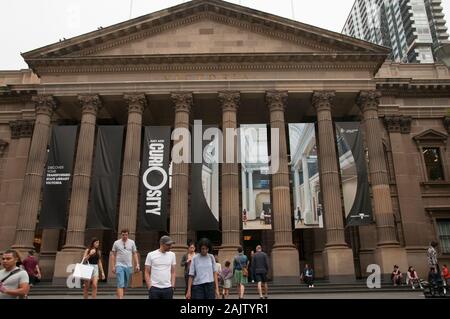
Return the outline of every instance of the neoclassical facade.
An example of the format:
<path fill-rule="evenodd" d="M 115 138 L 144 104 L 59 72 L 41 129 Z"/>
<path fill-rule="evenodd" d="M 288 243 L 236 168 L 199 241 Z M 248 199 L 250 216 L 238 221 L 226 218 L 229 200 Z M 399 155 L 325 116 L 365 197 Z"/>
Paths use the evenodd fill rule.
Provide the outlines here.
<path fill-rule="evenodd" d="M 142 255 L 155 248 L 161 232 L 139 232 L 137 226 L 142 126 L 153 125 L 190 128 L 194 120 L 201 119 L 204 124 L 217 125 L 222 129 L 262 123 L 279 129 L 280 168 L 271 178 L 272 230 L 242 231 L 241 220 L 243 179 L 250 175 L 240 172 L 239 162 L 220 164 L 219 201 L 220 232 L 193 232 L 190 228 L 190 167 L 188 163 L 173 164 L 168 206 L 170 214 L 167 232 L 173 237 L 178 261 L 185 252 L 187 240 L 205 236 L 212 238 L 221 260 L 231 259 L 240 244 L 249 252 L 257 242 L 269 253 L 272 263 L 271 276 L 275 282 L 287 282 L 298 277 L 305 262 L 314 265 L 317 277 L 335 281 L 350 280 L 365 276 L 368 264 L 380 264 L 383 273 L 389 274 L 396 263 L 404 270 L 413 264 L 422 275 L 427 272 L 426 249 L 433 238 L 440 243 L 441 260 L 450 262 L 450 76 L 449 68 L 437 64 L 405 65 L 386 61 L 389 49 L 325 30 L 218 0 L 196 0 L 22 54 L 30 69 L 0 72 L 0 251 L 12 247 L 24 253 L 33 247 L 37 249 L 46 279 L 61 284 L 67 276 L 67 266 L 78 261 L 87 242 L 94 236 L 101 238 L 106 262 L 110 245 L 120 229 L 128 228 Z M 125 132 L 119 193 L 117 227 L 108 231 L 86 230 L 96 131 L 96 125 L 125 125 Z M 291 189 L 287 123 L 316 123 L 317 130 L 319 175 L 323 199 L 323 228 L 296 230 L 294 226 L 294 195 Z M 358 121 L 363 122 L 374 223 L 359 227 L 346 227 L 343 216 L 343 203 L 334 124 L 338 121 Z M 37 229 L 42 199 L 43 178 L 52 126 L 69 124 L 79 126 L 69 200 L 67 204 L 67 224 L 64 229 Z M 178 275 L 182 278 L 182 268 L 178 266 Z"/>

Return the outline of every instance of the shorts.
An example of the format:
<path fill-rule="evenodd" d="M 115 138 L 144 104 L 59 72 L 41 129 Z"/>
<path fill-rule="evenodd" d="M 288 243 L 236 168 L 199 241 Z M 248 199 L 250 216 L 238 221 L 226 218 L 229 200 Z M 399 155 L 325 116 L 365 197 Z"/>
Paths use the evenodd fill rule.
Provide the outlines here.
<path fill-rule="evenodd" d="M 267 283 L 267 274 L 263 273 L 264 274 L 256 274 L 254 275 L 255 279 L 256 283 L 257 282 Z"/>
<path fill-rule="evenodd" d="M 117 266 L 116 269 L 117 284 L 117 288 L 128 288 L 132 271 L 132 267 Z"/>

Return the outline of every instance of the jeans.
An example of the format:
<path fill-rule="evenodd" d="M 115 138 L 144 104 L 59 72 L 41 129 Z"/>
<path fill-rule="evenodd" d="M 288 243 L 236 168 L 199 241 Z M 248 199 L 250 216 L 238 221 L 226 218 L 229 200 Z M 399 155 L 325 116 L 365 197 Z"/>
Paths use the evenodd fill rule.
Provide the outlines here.
<path fill-rule="evenodd" d="M 149 299 L 155 300 L 172 299 L 173 299 L 173 288 L 171 287 L 167 288 L 163 288 L 151 287 L 149 291 Z"/>
<path fill-rule="evenodd" d="M 215 289 L 214 282 L 210 282 L 212 283 L 206 283 L 198 285 L 192 286 L 191 291 L 191 298 L 193 299 L 202 300 L 211 299 L 215 299 Z"/>

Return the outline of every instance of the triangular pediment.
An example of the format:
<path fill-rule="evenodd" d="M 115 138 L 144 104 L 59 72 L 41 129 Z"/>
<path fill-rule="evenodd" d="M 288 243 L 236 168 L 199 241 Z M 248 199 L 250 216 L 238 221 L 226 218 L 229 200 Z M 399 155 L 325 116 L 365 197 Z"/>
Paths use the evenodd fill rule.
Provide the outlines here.
<path fill-rule="evenodd" d="M 366 54 L 385 56 L 389 53 L 389 49 L 340 34 L 262 12 L 219 0 L 194 0 L 189 2 L 121 23 L 22 54 L 26 61 L 32 65 L 33 61 L 45 59 L 64 59 L 107 56 L 137 56 L 195 54 L 278 53 L 322 53 L 337 54 L 341 53 Z"/>
<path fill-rule="evenodd" d="M 446 141 L 448 137 L 447 134 L 431 129 L 429 129 L 413 137 L 418 142 L 442 142 Z"/>

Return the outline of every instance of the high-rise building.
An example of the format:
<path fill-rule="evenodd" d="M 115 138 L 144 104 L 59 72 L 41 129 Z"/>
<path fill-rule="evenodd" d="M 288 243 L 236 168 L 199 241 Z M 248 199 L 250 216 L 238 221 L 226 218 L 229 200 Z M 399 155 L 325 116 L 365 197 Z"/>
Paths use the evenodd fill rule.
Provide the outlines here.
<path fill-rule="evenodd" d="M 438 51 L 449 44 L 446 23 L 440 0 L 356 0 L 343 29 L 342 33 L 381 45 L 392 48 L 391 58 L 397 62 L 420 63 L 432 63 L 438 59 Z"/>

